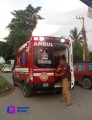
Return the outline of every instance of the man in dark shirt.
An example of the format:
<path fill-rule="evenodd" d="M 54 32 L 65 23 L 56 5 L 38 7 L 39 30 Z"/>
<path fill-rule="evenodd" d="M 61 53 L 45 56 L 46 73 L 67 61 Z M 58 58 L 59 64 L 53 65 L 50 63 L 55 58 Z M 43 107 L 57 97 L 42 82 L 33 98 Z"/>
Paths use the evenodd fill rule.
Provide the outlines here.
<path fill-rule="evenodd" d="M 58 74 L 57 72 L 56 75 L 57 77 L 61 77 L 62 85 L 62 89 L 63 99 L 66 103 L 67 106 L 70 106 L 72 103 L 72 99 L 70 91 L 70 80 L 71 78 L 70 67 L 68 63 L 66 63 L 66 59 L 65 55 L 62 55 L 60 61 L 60 66 L 61 70 L 59 71 L 62 71 Z"/>

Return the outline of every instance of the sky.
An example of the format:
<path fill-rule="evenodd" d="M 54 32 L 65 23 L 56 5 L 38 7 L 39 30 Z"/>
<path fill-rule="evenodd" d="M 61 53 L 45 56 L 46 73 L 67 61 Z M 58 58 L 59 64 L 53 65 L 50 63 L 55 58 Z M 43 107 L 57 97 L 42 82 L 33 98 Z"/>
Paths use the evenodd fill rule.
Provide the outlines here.
<path fill-rule="evenodd" d="M 77 19 L 76 20 L 76 16 L 85 17 L 85 26 L 87 34 L 88 45 L 91 50 L 92 48 L 92 41 L 91 43 L 92 35 L 92 19 L 88 18 L 87 15 L 88 7 L 79 0 L 0 0 L 0 35 L 0 40 L 5 37 L 8 36 L 9 32 L 9 30 L 5 28 L 10 22 L 13 16 L 11 14 L 12 11 L 17 10 L 24 9 L 29 5 L 27 4 L 32 4 L 33 7 L 41 6 L 42 8 L 39 14 L 46 19 L 38 21 L 37 27 L 36 28 L 33 33 L 33 35 L 39 35 L 44 36 L 42 35 L 53 36 L 59 36 L 69 37 L 70 31 L 72 29 L 74 29 L 74 27 L 77 27 L 79 31 L 81 30 L 82 26 L 82 21 Z"/>

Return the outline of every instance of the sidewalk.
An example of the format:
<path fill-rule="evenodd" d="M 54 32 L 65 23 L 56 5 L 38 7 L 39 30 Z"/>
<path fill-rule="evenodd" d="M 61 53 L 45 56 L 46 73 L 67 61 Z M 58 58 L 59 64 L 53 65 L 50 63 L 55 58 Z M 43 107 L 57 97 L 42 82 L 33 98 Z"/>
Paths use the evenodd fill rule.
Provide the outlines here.
<path fill-rule="evenodd" d="M 6 84 L 5 88 L 1 90 L 0 91 L 0 96 L 4 94 L 7 94 L 8 92 L 12 92 L 10 91 L 14 89 L 14 88 L 11 84 L 10 82 L 9 82 L 0 74 L 1 77 L 5 80 Z"/>

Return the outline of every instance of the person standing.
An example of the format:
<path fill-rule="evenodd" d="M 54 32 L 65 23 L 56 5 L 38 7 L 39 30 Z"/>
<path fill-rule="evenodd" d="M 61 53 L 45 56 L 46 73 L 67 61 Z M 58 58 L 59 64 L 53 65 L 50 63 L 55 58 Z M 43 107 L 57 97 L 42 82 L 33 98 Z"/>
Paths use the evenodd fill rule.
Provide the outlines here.
<path fill-rule="evenodd" d="M 70 81 L 71 77 L 70 68 L 69 64 L 66 62 L 66 56 L 64 55 L 62 55 L 60 61 L 60 65 L 59 65 L 61 69 L 60 73 L 56 73 L 55 76 L 57 77 L 61 77 L 62 87 L 63 101 L 65 101 L 67 106 L 73 105 L 72 104 L 72 98 L 70 90 Z"/>

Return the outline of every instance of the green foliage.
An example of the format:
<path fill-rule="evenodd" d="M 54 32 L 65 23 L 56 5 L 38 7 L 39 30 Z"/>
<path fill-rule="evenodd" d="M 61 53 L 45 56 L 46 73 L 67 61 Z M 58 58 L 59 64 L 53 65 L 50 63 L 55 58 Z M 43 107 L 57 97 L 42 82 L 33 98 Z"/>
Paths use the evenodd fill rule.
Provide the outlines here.
<path fill-rule="evenodd" d="M 80 62 L 83 61 L 83 53 L 82 48 L 80 44 L 81 43 L 76 43 L 75 47 L 74 45 L 73 53 L 73 57 L 74 63 Z"/>
<path fill-rule="evenodd" d="M 1 90 L 5 89 L 6 83 L 4 79 L 0 76 L 0 90 Z"/>
<path fill-rule="evenodd" d="M 88 60 L 92 62 L 92 51 L 90 51 L 89 54 L 90 58 L 89 56 L 90 59 L 91 60 Z"/>
<path fill-rule="evenodd" d="M 72 40 L 79 42 L 81 41 L 81 36 L 80 38 L 81 33 L 79 32 L 78 34 L 78 29 L 75 27 L 74 29 L 70 31 L 70 35 L 69 35 Z"/>
<path fill-rule="evenodd" d="M 82 47 L 81 42 L 82 44 L 82 39 L 80 35 L 81 35 L 79 31 L 78 33 L 78 29 L 75 27 L 74 29 L 70 31 L 70 36 L 69 34 L 70 37 L 73 41 L 73 55 L 74 63 L 78 62 L 83 61 L 83 56 L 82 58 L 83 52 Z"/>
<path fill-rule="evenodd" d="M 43 18 L 39 15 L 38 14 L 38 13 L 41 9 L 41 7 L 37 7 L 35 8 L 31 6 L 33 5 L 29 4 L 26 8 L 25 10 L 17 10 L 16 12 L 16 10 L 11 13 L 13 16 L 12 20 L 11 21 L 7 27 L 8 28 L 10 32 L 8 36 L 5 38 L 7 42 L 8 43 L 0 43 L 0 56 L 2 56 L 7 60 L 12 59 L 10 58 L 14 58 L 16 52 L 19 47 L 23 44 L 29 40 L 32 35 L 32 32 L 36 27 L 38 20 L 42 20 Z"/>

